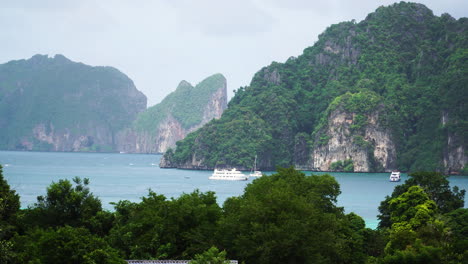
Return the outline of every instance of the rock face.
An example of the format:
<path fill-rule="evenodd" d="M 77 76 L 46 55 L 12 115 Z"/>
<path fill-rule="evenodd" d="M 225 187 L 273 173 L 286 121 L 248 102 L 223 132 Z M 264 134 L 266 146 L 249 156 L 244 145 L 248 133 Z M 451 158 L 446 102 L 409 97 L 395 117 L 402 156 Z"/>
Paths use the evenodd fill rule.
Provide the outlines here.
<path fill-rule="evenodd" d="M 47 150 L 56 151 L 71 151 L 75 152 L 82 151 L 108 151 L 112 149 L 103 149 L 93 148 L 93 146 L 112 146 L 112 134 L 106 126 L 100 126 L 96 124 L 96 126 L 88 128 L 86 134 L 74 134 L 68 127 L 60 131 L 56 131 L 52 123 L 46 125 L 41 123 L 36 125 L 33 129 L 33 138 L 43 144 L 47 144 L 52 147 Z M 23 141 L 28 150 L 34 149 L 34 144 L 29 141 Z"/>
<path fill-rule="evenodd" d="M 125 125 L 132 122 L 138 113 L 146 109 L 146 98 L 141 92 L 137 90 L 132 80 L 116 69 L 111 67 L 94 67 L 72 61 L 61 55 L 50 58 L 46 55 L 36 55 L 28 60 L 11 61 L 0 66 L 0 124 L 3 128 L 0 132 L 0 148 L 14 150 L 67 151 L 114 151 L 114 137 Z"/>
<path fill-rule="evenodd" d="M 227 106 L 227 92 L 226 79 L 220 74 L 216 74 L 205 79 L 201 83 L 194 87 L 186 81 L 182 81 L 174 92 L 169 95 L 159 104 L 140 114 L 133 126 L 119 133 L 117 137 L 117 150 L 132 153 L 160 153 L 165 152 L 170 148 L 175 147 L 176 142 L 186 137 L 187 134 L 194 131 L 213 119 L 219 118 Z"/>
<path fill-rule="evenodd" d="M 186 136 L 187 132 L 182 128 L 181 124 L 170 115 L 168 115 L 166 119 L 161 122 L 156 131 L 152 132 L 148 131 L 137 131 L 133 129 L 127 129 L 119 133 L 116 139 L 118 151 L 132 153 L 161 153 L 166 151 L 171 146 L 175 146 L 175 141 L 182 139 Z"/>
<path fill-rule="evenodd" d="M 352 21 L 332 25 L 319 35 L 313 46 L 305 48 L 303 53 L 282 63 L 274 62 L 258 71 L 253 77 L 249 86 L 239 88 L 229 103 L 229 108 L 218 121 L 209 123 L 177 143 L 177 147 L 172 154 L 164 157 L 166 163 L 179 168 L 212 168 L 222 166 L 241 168 L 250 168 L 255 156 L 260 170 L 274 170 L 277 166 L 284 167 L 294 166 L 300 170 L 375 171 L 383 172 L 395 169 L 408 172 L 419 171 L 446 171 L 452 173 L 468 173 L 466 149 L 468 107 L 466 103 L 467 93 L 466 41 L 468 34 L 466 18 L 455 19 L 446 14 L 435 16 L 431 10 L 421 4 L 401 2 L 385 7 L 380 7 L 360 22 Z M 444 124 L 440 125 L 440 114 L 444 111 L 450 114 Z"/>
<path fill-rule="evenodd" d="M 447 138 L 446 147 L 444 151 L 443 162 L 446 173 L 453 174 L 457 174 L 464 169 L 468 161 L 468 157 L 466 154 L 465 144 L 463 144 L 463 137 L 460 136 L 452 132 L 447 132 Z M 442 115 L 442 121 L 441 119 L 442 126 L 446 126 L 449 122 L 450 118 L 449 113 L 445 112 Z"/>
<path fill-rule="evenodd" d="M 379 123 L 379 112 L 375 111 L 366 116 L 367 121 L 362 134 L 352 132 L 352 127 L 356 120 L 356 114 L 343 111 L 342 109 L 337 109 L 329 115 L 327 127 L 320 135 L 317 135 L 317 142 L 319 137 L 325 137 L 329 140 L 322 145 L 318 146 L 314 148 L 311 156 L 311 165 L 310 169 L 315 170 L 326 171 L 337 170 L 330 165 L 337 162 L 342 162 L 346 160 L 352 160 L 353 166 L 355 172 L 383 171 L 390 171 L 396 168 L 396 150 L 389 130 L 383 128 Z"/>

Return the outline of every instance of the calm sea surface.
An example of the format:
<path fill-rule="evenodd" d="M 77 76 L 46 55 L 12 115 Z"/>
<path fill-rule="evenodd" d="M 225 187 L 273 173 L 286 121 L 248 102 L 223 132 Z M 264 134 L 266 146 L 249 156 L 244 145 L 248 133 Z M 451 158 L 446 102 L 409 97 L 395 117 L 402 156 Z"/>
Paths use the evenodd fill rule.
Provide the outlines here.
<path fill-rule="evenodd" d="M 227 197 L 242 195 L 245 186 L 252 182 L 252 178 L 247 181 L 221 181 L 207 180 L 212 171 L 195 171 L 172 169 L 160 169 L 158 166 L 161 155 L 97 153 L 29 152 L 0 151 L 0 162 L 3 166 L 3 174 L 10 186 L 18 192 L 21 197 L 21 204 L 23 208 L 34 203 L 38 195 L 46 194 L 46 188 L 52 182 L 61 179 L 71 179 L 76 176 L 90 179 L 90 188 L 93 193 L 100 198 L 105 208 L 110 210 L 114 207 L 109 203 L 124 200 L 139 202 L 141 197 L 146 196 L 150 189 L 169 198 L 178 196 L 183 193 L 189 193 L 196 189 L 203 191 L 214 191 L 221 205 Z M 336 178 L 340 185 L 342 193 L 339 197 L 338 205 L 344 207 L 347 213 L 354 212 L 364 218 L 368 227 L 375 228 L 377 223 L 378 206 L 386 195 L 390 195 L 396 183 L 388 182 L 388 173 L 329 173 Z M 468 190 L 468 176 L 452 176 L 449 183 Z M 402 174 L 402 180 L 406 179 L 408 175 Z M 268 175 L 275 172 L 263 172 Z M 312 173 L 306 172 L 307 176 Z"/>

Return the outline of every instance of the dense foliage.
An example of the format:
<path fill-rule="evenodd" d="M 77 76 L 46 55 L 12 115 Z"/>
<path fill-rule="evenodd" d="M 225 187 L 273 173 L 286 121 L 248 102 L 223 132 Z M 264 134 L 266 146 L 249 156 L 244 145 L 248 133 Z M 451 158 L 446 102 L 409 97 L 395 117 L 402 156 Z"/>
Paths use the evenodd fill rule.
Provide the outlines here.
<path fill-rule="evenodd" d="M 197 253 L 201 253 L 215 244 L 214 235 L 217 228 L 216 223 L 221 215 L 221 209 L 216 202 L 216 198 L 212 192 L 202 193 L 195 191 L 190 194 L 184 194 L 176 199 L 168 200 L 163 196 L 150 191 L 148 197 L 143 197 L 141 203 L 131 203 L 127 201 L 122 201 L 117 204 L 114 224 L 107 239 L 113 247 L 118 249 L 121 255 L 128 259 L 185 259 L 193 257 Z"/>
<path fill-rule="evenodd" d="M 23 142 L 27 141 L 33 144 L 33 150 L 53 150 L 51 145 L 45 140 L 40 141 L 33 132 L 36 125 L 43 124 L 48 135 L 52 132 L 59 133 L 67 133 L 71 136 L 90 135 L 97 138 L 97 133 L 115 133 L 132 122 L 138 113 L 146 108 L 146 97 L 136 89 L 132 81 L 125 75 L 113 67 L 93 67 L 80 63 L 73 62 L 61 55 L 50 58 L 46 55 L 36 55 L 29 59 L 12 61 L 0 65 L 0 140 L 0 149 L 27 149 Z M 98 141 L 94 147 L 91 141 L 88 150 L 111 150 L 111 143 L 106 146 L 98 146 Z"/>
<path fill-rule="evenodd" d="M 15 233 L 17 228 L 17 215 L 20 208 L 20 202 L 19 195 L 15 191 L 10 189 L 10 187 L 6 181 L 3 176 L 2 166 L 0 164 L 0 263 L 8 263 L 12 261 L 14 254 L 12 248 L 13 244 L 10 240 Z"/>
<path fill-rule="evenodd" d="M 345 110 L 357 115 L 354 133 L 359 136 L 359 130 L 366 125 L 364 116 L 377 108 L 381 111 L 379 122 L 390 130 L 397 149 L 397 165 L 400 170 L 444 170 L 443 154 L 460 146 L 467 150 L 468 112 L 466 101 L 468 97 L 467 36 L 468 19 L 464 18 L 456 20 L 446 13 L 439 17 L 433 15 L 432 11 L 420 4 L 401 2 L 387 7 L 381 7 L 358 24 L 354 21 L 333 25 L 326 29 L 313 46 L 305 49 L 302 55 L 288 59 L 285 63 L 273 63 L 257 72 L 249 86 L 239 88 L 230 102 L 229 107 L 220 120 L 207 125 L 179 143 L 174 153 L 175 161 L 179 164 L 191 161 L 193 157 L 209 166 L 216 165 L 217 161 L 238 167 L 250 167 L 255 155 L 258 155 L 259 167 L 271 169 L 277 166 L 289 166 L 295 164 L 294 155 L 295 140 L 298 135 L 310 134 L 310 147 L 326 143 L 328 138 L 319 134 L 328 117 L 329 111 L 341 103 L 345 104 Z M 261 126 L 262 132 L 256 133 L 249 132 L 253 126 Z M 216 144 L 222 138 L 223 148 Z M 271 154 L 270 148 L 274 148 L 275 152 Z M 449 136 L 451 144 L 447 144 Z M 236 126 L 233 131 L 231 124 Z"/>
<path fill-rule="evenodd" d="M 380 214 L 378 217 L 380 221 L 379 226 L 380 228 L 390 227 L 393 223 L 391 217 L 391 213 L 390 205 L 392 200 L 406 192 L 413 186 L 421 186 L 430 197 L 430 199 L 436 203 L 439 210 L 443 213 L 447 213 L 462 207 L 464 206 L 465 190 L 459 190 L 457 186 L 450 188 L 448 178 L 442 174 L 431 172 L 416 172 L 409 175 L 409 179 L 403 184 L 396 186 L 391 196 L 387 196 L 385 200 L 381 202 L 379 208 Z"/>
<path fill-rule="evenodd" d="M 158 104 L 149 108 L 145 111 L 139 114 L 134 124 L 137 131 L 147 131 L 153 133 L 158 129 L 160 123 L 169 116 L 180 122 L 183 128 L 188 129 L 201 123 L 205 108 L 214 92 L 226 86 L 226 78 L 221 74 L 215 74 L 205 79 L 194 87 L 190 83 L 183 81 L 178 85 L 177 89 L 166 97 Z"/>
<path fill-rule="evenodd" d="M 334 178 L 328 175 L 307 177 L 304 173 L 290 169 L 279 169 L 277 174 L 266 177 L 262 177 L 246 187 L 244 194 L 240 197 L 234 197 L 227 200 L 224 205 L 224 216 L 220 222 L 220 242 L 229 253 L 249 263 L 363 263 L 365 256 L 362 246 L 363 238 L 356 233 L 365 228 L 363 224 L 353 230 L 352 223 L 343 212 L 343 208 L 337 207 L 335 203 L 340 192 L 339 186 Z M 356 239 L 351 242 L 351 236 Z M 361 217 L 355 216 L 362 221 Z"/>
<path fill-rule="evenodd" d="M 335 204 L 341 191 L 338 182 L 330 175 L 308 176 L 291 168 L 279 168 L 276 174 L 261 177 L 248 184 L 241 196 L 228 198 L 222 207 L 217 204 L 215 193 L 196 191 L 169 199 L 152 191 L 138 203 L 123 201 L 116 203 L 114 212 L 102 211 L 99 199 L 89 192 L 87 179 L 74 178 L 73 183 L 67 180 L 54 181 L 47 189 L 46 195 L 38 197 L 38 202 L 27 209 L 19 209 L 19 198 L 4 179 L 0 169 L 0 217 L 0 263 L 125 263 L 123 259 L 193 259 L 193 263 L 227 263 L 228 258 L 247 263 L 443 263 L 451 264 L 462 263 L 468 258 L 468 209 L 462 208 L 464 192 L 454 187 L 453 191 L 447 190 L 446 177 L 440 174 L 427 172 L 416 174 L 404 184 L 405 188 L 396 188 L 394 194 L 384 201 L 390 224 L 374 230 L 365 227 L 364 219 L 354 213 L 345 214 L 343 209 Z"/>

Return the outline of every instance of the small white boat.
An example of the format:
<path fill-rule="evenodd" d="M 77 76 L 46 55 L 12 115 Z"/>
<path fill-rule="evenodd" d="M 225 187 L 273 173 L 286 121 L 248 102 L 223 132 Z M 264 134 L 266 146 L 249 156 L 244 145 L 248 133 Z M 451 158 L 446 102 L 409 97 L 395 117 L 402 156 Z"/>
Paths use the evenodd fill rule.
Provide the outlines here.
<path fill-rule="evenodd" d="M 215 169 L 213 174 L 208 178 L 211 180 L 230 180 L 235 181 L 248 180 L 248 176 L 243 174 L 242 172 L 237 170 L 234 168 L 230 170 L 224 169 L 221 170 Z"/>
<path fill-rule="evenodd" d="M 390 182 L 399 182 L 401 180 L 400 177 L 400 172 L 398 171 L 392 171 L 392 173 L 391 173 L 389 178 Z"/>
<path fill-rule="evenodd" d="M 262 172 L 260 171 L 255 171 L 249 174 L 251 175 L 249 176 L 254 177 L 259 177 L 263 176 Z"/>
<path fill-rule="evenodd" d="M 251 177 L 260 177 L 262 176 L 262 172 L 257 170 L 256 171 L 256 166 L 257 154 L 255 157 L 254 163 L 254 167 L 251 173 L 250 174 Z"/>

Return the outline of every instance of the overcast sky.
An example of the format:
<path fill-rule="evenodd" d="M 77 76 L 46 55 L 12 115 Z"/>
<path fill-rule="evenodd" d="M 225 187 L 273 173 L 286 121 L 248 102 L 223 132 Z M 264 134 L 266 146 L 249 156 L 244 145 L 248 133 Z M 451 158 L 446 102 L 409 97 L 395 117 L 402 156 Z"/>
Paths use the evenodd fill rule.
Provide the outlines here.
<path fill-rule="evenodd" d="M 72 60 L 95 66 L 113 66 L 129 76 L 135 83 L 136 87 L 148 97 L 148 106 L 158 103 L 168 94 L 173 91 L 182 79 L 195 85 L 208 76 L 220 72 L 227 78 L 229 97 L 233 95 L 232 90 L 249 84 L 255 72 L 274 61 L 283 62 L 291 56 L 299 56 L 305 48 L 314 44 L 318 35 L 330 25 L 354 19 L 359 22 L 381 5 L 389 5 L 395 1 L 361 0 L 329 0 L 323 1 L 299 0 L 116 0 L 0 0 L 0 63 L 18 59 L 27 59 L 36 54 L 62 54 Z M 456 18 L 466 17 L 468 12 L 468 0 L 424 0 L 419 2 L 429 7 L 437 16 L 447 12 Z"/>

